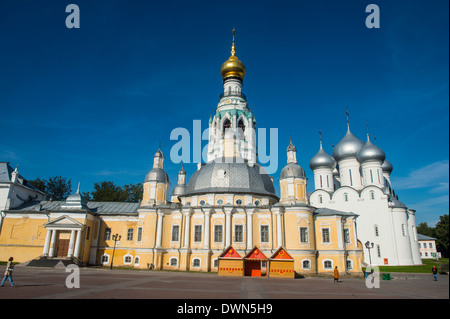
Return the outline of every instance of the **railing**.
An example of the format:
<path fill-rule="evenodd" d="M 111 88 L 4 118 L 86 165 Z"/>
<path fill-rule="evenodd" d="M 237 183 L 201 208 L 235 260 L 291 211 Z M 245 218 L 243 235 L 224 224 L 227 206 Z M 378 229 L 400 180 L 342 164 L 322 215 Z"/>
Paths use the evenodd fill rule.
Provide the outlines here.
<path fill-rule="evenodd" d="M 246 96 L 245 94 L 241 92 L 232 91 L 230 92 L 225 92 L 221 94 L 220 93 L 219 99 L 222 99 L 224 97 L 241 97 L 246 100 Z"/>

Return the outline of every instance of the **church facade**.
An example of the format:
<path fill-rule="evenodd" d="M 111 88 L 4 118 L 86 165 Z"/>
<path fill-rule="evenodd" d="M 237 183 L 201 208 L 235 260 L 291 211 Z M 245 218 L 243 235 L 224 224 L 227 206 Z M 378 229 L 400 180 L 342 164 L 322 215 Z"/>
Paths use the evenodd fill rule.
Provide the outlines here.
<path fill-rule="evenodd" d="M 291 140 L 286 149 L 287 161 L 280 174 L 280 195 L 276 194 L 272 179 L 257 162 L 255 129 L 256 121 L 242 90 L 246 66 L 237 58 L 234 37 L 230 56 L 221 67 L 224 91 L 221 95 L 214 115 L 209 119 L 209 139 L 206 164 L 200 164 L 188 181 L 183 166 L 179 171 L 177 184 L 169 195 L 170 180 L 164 169 L 164 155 L 160 148 L 154 155 L 152 170 L 145 176 L 142 202 L 136 203 L 86 202 L 79 190 L 64 201 L 46 201 L 42 197 L 23 198 L 13 205 L 3 205 L 0 223 L 0 260 L 7 260 L 11 255 L 20 262 L 36 259 L 70 258 L 80 264 L 131 267 L 143 269 L 158 269 L 213 272 L 219 271 L 219 256 L 230 246 L 242 257 L 256 248 L 265 256 L 270 257 L 282 247 L 294 261 L 294 270 L 299 274 L 331 274 L 336 266 L 342 274 L 360 274 L 362 265 L 379 264 L 387 259 L 389 264 L 420 264 L 413 210 L 407 209 L 394 195 L 389 183 L 389 166 L 382 155 L 373 153 L 379 149 L 369 141 L 362 143 L 349 131 L 330 156 L 321 148 L 309 164 L 314 173 L 315 191 L 307 195 L 305 171 L 297 162 L 297 151 Z M 10 166 L 4 180 L 4 184 L 13 185 Z M 267 267 L 267 260 L 262 259 L 258 266 L 263 274 Z M 28 192 L 39 192 L 30 186 Z"/>

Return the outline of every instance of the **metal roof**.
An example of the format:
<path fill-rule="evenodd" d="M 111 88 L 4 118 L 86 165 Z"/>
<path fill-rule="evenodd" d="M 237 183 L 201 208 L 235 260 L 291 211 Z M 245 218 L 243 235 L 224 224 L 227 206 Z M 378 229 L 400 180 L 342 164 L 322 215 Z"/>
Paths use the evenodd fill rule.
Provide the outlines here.
<path fill-rule="evenodd" d="M 429 236 L 423 235 L 418 233 L 417 236 L 418 236 L 418 240 L 435 240 L 437 239 Z"/>
<path fill-rule="evenodd" d="M 87 207 L 89 210 L 98 214 L 137 214 L 137 208 L 139 207 L 139 203 L 119 202 L 87 202 Z M 43 201 L 39 202 L 34 201 L 28 202 L 18 208 L 13 209 L 12 211 L 32 212 L 37 211 L 43 212 L 48 211 L 62 211 L 60 212 L 68 211 L 72 211 L 60 207 L 66 202 L 64 201 Z"/>

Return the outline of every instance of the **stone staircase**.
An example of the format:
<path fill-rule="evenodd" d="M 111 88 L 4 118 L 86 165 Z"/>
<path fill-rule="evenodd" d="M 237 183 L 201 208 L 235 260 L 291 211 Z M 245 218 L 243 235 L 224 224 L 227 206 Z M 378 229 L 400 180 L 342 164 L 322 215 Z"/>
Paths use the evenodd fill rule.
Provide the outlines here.
<path fill-rule="evenodd" d="M 65 258 L 49 257 L 42 256 L 40 257 L 32 260 L 28 262 L 27 262 L 25 266 L 30 267 L 45 267 L 49 268 L 60 267 L 66 267 L 69 265 L 74 264 L 80 266 L 81 264 L 80 260 L 76 259 L 78 258 L 70 257 L 72 258 L 66 257 Z"/>

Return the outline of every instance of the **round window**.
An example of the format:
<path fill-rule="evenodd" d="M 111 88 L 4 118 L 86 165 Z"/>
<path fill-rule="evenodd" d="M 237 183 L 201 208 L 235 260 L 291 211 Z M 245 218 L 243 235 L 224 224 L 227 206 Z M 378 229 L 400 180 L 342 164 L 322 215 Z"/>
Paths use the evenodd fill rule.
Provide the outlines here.
<path fill-rule="evenodd" d="M 216 205 L 222 205 L 223 204 L 223 200 L 222 199 L 218 199 L 216 203 L 218 204 Z"/>
<path fill-rule="evenodd" d="M 206 201 L 205 203 L 205 200 L 202 200 L 198 203 L 202 206 L 205 205 Z"/>
<path fill-rule="evenodd" d="M 237 199 L 236 202 L 237 205 L 242 205 L 243 201 L 241 199 Z"/>
<path fill-rule="evenodd" d="M 255 206 L 258 206 L 262 203 L 258 200 L 257 200 L 254 202 Z"/>

